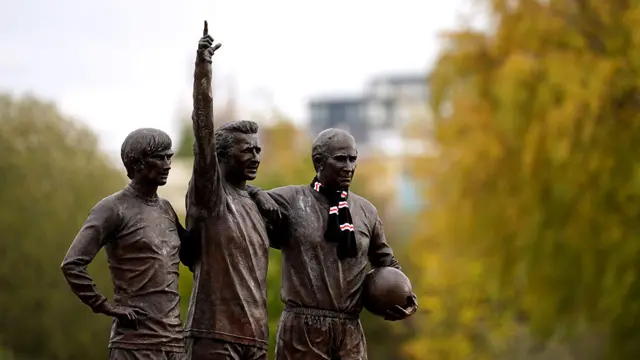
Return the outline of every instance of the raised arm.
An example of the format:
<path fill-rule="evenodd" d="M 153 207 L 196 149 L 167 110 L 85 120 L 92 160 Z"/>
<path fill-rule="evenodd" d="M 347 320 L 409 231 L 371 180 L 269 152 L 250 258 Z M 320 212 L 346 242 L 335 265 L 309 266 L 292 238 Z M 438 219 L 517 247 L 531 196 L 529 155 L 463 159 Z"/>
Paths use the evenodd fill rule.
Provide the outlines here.
<path fill-rule="evenodd" d="M 216 154 L 214 131 L 212 88 L 212 56 L 221 45 L 219 44 L 213 45 L 214 40 L 208 33 L 208 25 L 205 20 L 203 34 L 199 42 L 195 65 L 193 95 L 193 108 L 192 117 L 194 137 L 195 137 L 193 174 L 189 186 L 187 198 L 187 216 L 197 218 L 212 216 L 217 198 L 221 190 L 220 176 Z"/>

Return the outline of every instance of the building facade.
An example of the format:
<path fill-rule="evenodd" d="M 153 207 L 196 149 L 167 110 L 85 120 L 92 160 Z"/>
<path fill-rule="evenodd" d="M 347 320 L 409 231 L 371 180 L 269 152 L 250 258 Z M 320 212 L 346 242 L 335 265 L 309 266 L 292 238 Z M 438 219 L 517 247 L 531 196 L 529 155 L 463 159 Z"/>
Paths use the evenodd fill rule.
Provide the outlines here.
<path fill-rule="evenodd" d="M 412 152 L 411 148 L 417 147 L 406 140 L 403 133 L 410 122 L 415 121 L 430 121 L 427 103 L 429 95 L 426 76 L 421 74 L 382 76 L 373 79 L 366 87 L 362 95 L 354 97 L 315 98 L 309 103 L 310 117 L 310 129 L 312 137 L 325 129 L 333 127 L 341 128 L 350 132 L 355 138 L 363 155 L 367 156 L 381 151 L 388 154 Z"/>
<path fill-rule="evenodd" d="M 421 207 L 419 184 L 408 175 L 406 157 L 435 154 L 435 146 L 429 137 L 407 135 L 408 127 L 413 121 L 430 128 L 431 118 L 428 105 L 429 94 L 427 77 L 423 74 L 409 74 L 407 75 L 381 76 L 373 79 L 365 87 L 362 95 L 350 97 L 316 98 L 309 102 L 311 136 L 315 137 L 321 131 L 328 128 L 339 128 L 349 131 L 358 142 L 359 158 L 368 161 L 372 160 L 385 165 L 384 176 L 379 177 L 381 189 L 394 189 L 399 209 L 415 213 Z"/>

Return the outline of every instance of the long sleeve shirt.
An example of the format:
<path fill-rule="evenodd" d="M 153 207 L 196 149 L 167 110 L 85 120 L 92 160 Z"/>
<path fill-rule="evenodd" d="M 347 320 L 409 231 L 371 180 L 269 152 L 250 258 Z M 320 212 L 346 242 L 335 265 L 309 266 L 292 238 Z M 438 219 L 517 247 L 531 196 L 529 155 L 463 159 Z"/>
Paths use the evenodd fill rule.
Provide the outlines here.
<path fill-rule="evenodd" d="M 137 193 L 130 185 L 124 189 L 103 199 L 92 209 L 88 218 L 73 241 L 62 263 L 62 271 L 73 292 L 86 304 L 96 311 L 107 299 L 97 289 L 87 270 L 88 266 L 101 249 L 105 248 L 114 289 L 114 304 L 142 309 L 149 314 L 148 318 L 138 320 L 138 330 L 127 328 L 114 321 L 111 333 L 110 347 L 138 349 L 156 349 L 168 351 L 182 351 L 184 346 L 179 306 L 180 298 L 178 291 L 180 237 L 178 219 L 168 200 L 156 197 L 148 198 Z"/>
<path fill-rule="evenodd" d="M 266 285 L 269 245 L 265 224 L 256 205 L 245 190 L 236 189 L 224 180 L 216 153 L 214 130 L 213 103 L 211 88 L 211 64 L 198 55 L 194 77 L 193 110 L 192 118 L 195 139 L 193 171 L 186 198 L 187 216 L 187 227 L 193 236 L 199 236 L 199 254 L 193 265 L 194 281 L 191 300 L 185 326 L 187 336 L 211 338 L 266 348 L 268 344 L 268 334 Z"/>
<path fill-rule="evenodd" d="M 360 297 L 368 263 L 375 267 L 390 267 L 400 268 L 391 248 L 386 241 L 383 225 L 376 208 L 362 196 L 349 192 L 348 203 L 354 225 L 358 252 L 357 257 L 340 260 L 337 256 L 337 242 L 328 242 L 324 236 L 329 216 L 329 203 L 327 198 L 307 185 L 281 187 L 267 191 L 278 205 L 283 216 L 283 224 L 279 231 L 275 231 L 271 237 L 271 246 L 282 250 L 282 278 L 281 299 L 286 305 L 327 310 L 348 313 L 359 313 L 362 308 Z"/>

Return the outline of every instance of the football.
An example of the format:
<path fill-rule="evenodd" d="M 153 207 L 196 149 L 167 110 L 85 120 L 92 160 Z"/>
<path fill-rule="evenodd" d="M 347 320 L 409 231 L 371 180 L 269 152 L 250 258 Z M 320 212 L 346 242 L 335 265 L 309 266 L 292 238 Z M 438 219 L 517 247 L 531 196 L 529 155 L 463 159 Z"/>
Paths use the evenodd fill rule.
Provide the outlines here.
<path fill-rule="evenodd" d="M 412 286 L 407 276 L 401 271 L 392 267 L 380 267 L 372 270 L 366 275 L 363 286 L 362 297 L 362 301 L 364 308 L 373 314 L 379 316 L 384 317 L 387 311 L 391 309 L 396 305 L 406 308 L 409 304 L 409 299 L 412 295 Z"/>

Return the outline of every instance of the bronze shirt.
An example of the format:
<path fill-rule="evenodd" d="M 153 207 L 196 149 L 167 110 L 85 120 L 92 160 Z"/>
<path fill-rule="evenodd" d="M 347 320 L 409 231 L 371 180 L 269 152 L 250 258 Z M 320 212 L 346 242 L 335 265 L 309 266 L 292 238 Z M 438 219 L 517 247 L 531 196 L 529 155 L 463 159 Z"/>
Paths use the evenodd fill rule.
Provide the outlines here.
<path fill-rule="evenodd" d="M 337 243 L 327 241 L 324 237 L 329 215 L 329 203 L 326 197 L 317 192 L 307 185 L 279 187 L 266 192 L 278 203 L 283 215 L 285 225 L 278 234 L 271 237 L 272 246 L 282 250 L 282 278 L 281 299 L 286 305 L 319 309 L 358 314 L 362 308 L 360 298 L 362 286 L 366 273 L 368 262 L 374 267 L 391 266 L 400 269 L 391 249 L 386 240 L 383 225 L 376 208 L 367 200 L 349 191 L 348 202 L 354 224 L 358 249 L 358 257 L 341 260 L 337 257 Z"/>
<path fill-rule="evenodd" d="M 180 239 L 178 233 L 178 220 L 173 208 L 167 200 L 158 197 L 148 198 L 139 194 L 128 185 L 124 190 L 103 199 L 95 206 L 74 240 L 63 261 L 62 268 L 67 281 L 76 295 L 85 303 L 95 309 L 107 299 L 98 291 L 86 268 L 101 248 L 105 247 L 114 288 L 114 303 L 142 309 L 149 313 L 149 318 L 138 320 L 139 330 L 121 327 L 115 319 L 113 323 L 109 346 L 120 348 L 183 351 L 184 346 L 183 331 L 180 317 L 178 284 Z"/>
<path fill-rule="evenodd" d="M 267 347 L 268 335 L 266 285 L 269 245 L 265 224 L 256 205 L 244 190 L 235 189 L 224 181 L 221 174 L 216 153 L 213 123 L 213 104 L 211 92 L 211 64 L 198 57 L 194 78 L 194 107 L 192 116 L 195 139 L 193 172 L 186 199 L 187 211 L 187 228 L 195 234 L 199 234 L 199 256 L 194 265 L 194 284 L 185 328 L 188 336 L 212 338 L 238 343 L 263 347 Z"/>

